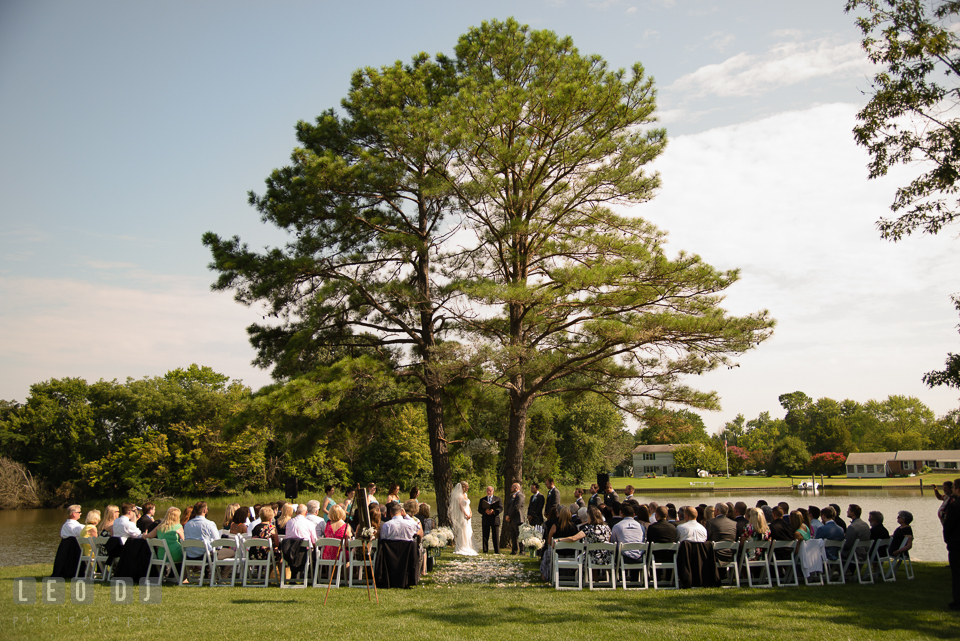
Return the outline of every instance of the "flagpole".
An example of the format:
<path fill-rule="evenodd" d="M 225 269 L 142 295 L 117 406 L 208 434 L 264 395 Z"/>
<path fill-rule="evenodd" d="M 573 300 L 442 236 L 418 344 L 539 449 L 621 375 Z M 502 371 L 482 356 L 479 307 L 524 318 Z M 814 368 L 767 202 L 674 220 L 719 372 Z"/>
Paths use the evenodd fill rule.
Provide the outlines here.
<path fill-rule="evenodd" d="M 729 467 L 728 443 L 726 434 L 725 433 L 724 442 L 725 448 L 726 470 L 726 475 L 728 479 L 730 478 Z"/>

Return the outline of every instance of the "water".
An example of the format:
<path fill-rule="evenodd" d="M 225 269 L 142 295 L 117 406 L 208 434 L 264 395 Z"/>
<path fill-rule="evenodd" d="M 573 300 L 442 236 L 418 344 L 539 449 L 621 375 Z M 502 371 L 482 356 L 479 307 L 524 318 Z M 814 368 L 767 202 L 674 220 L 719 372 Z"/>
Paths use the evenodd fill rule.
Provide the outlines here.
<path fill-rule="evenodd" d="M 765 499 L 772 505 L 785 500 L 792 508 L 814 504 L 821 507 L 836 502 L 845 514 L 848 503 L 856 503 L 862 507 L 864 520 L 869 511 L 878 510 L 884 515 L 884 523 L 891 532 L 896 528 L 896 513 L 901 510 L 908 510 L 914 515 L 913 527 L 915 538 L 911 555 L 914 560 L 946 563 L 947 555 L 940 524 L 936 516 L 939 503 L 930 491 L 921 498 L 917 490 L 832 490 L 816 494 L 786 491 L 782 493 L 746 494 L 722 491 L 675 494 L 636 495 L 641 502 L 655 501 L 659 504 L 673 503 L 678 506 L 743 500 L 748 506 L 754 506 L 759 499 Z M 38 510 L 0 510 L 0 566 L 11 566 L 53 562 L 59 540 L 59 531 L 66 517 L 64 509 L 42 509 Z M 479 520 L 474 527 L 474 542 L 479 550 L 480 526 Z M 222 516 L 214 509 L 215 520 Z"/>

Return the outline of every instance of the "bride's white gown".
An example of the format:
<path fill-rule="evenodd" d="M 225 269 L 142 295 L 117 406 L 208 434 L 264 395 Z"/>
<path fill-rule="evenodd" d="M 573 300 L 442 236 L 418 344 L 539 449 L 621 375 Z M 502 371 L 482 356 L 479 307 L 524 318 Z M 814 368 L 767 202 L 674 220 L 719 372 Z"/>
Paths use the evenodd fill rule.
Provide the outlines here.
<path fill-rule="evenodd" d="M 464 518 L 461 527 L 454 527 L 454 537 L 455 547 L 454 554 L 473 556 L 478 555 L 473 542 L 472 518 L 468 519 Z M 460 500 L 462 506 L 454 509 L 465 509 L 467 514 L 471 514 L 469 498 L 464 497 Z"/>

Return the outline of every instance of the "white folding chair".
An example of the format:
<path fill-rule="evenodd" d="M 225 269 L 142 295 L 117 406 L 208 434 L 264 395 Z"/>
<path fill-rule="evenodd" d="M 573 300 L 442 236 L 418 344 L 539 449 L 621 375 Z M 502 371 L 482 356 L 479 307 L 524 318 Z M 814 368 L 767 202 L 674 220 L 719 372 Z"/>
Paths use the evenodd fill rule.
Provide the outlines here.
<path fill-rule="evenodd" d="M 914 574 L 911 560 L 908 553 L 893 558 L 893 573 L 894 577 L 900 566 L 903 565 L 905 570 L 907 580 L 911 580 L 914 578 Z"/>
<path fill-rule="evenodd" d="M 679 580 L 676 561 L 680 543 L 651 543 L 648 554 L 648 566 L 654 589 L 679 589 Z M 658 578 L 659 572 L 663 573 L 664 581 Z M 658 551 L 664 560 L 658 560 Z M 668 555 L 670 560 L 665 560 Z M 669 576 L 669 582 L 665 579 Z"/>
<path fill-rule="evenodd" d="M 286 580 L 285 578 L 286 570 L 280 572 L 280 588 L 308 588 L 311 577 L 310 567 L 311 565 L 311 560 L 314 555 L 314 549 L 310 544 L 309 540 L 300 539 L 300 547 L 306 549 L 306 559 L 303 571 L 302 578 L 298 580 L 293 578 Z"/>
<path fill-rule="evenodd" d="M 181 546 L 183 551 L 183 555 L 181 563 L 180 574 L 183 586 L 199 587 L 203 586 L 206 571 L 211 568 L 211 555 L 206 545 L 203 541 L 187 539 L 181 542 Z M 197 583 L 191 582 L 192 571 L 199 570 L 199 578 Z M 192 558 L 188 556 L 188 550 L 200 554 L 199 558 Z"/>
<path fill-rule="evenodd" d="M 556 542 L 553 549 L 553 581 L 555 589 L 559 590 L 572 589 L 582 590 L 583 584 L 583 573 L 585 545 L 581 542 Z M 561 579 L 560 569 L 567 571 L 573 571 L 576 579 Z M 560 556 L 560 551 L 572 552 L 572 556 Z"/>
<path fill-rule="evenodd" d="M 844 558 L 841 550 L 842 568 L 842 572 L 844 576 L 855 573 L 858 583 L 863 584 L 868 582 L 864 580 L 861 570 L 861 565 L 869 560 L 869 550 L 872 543 L 870 540 L 858 540 Z M 873 583 L 871 571 L 869 583 Z"/>
<path fill-rule="evenodd" d="M 585 556 L 588 588 L 591 590 L 598 589 L 616 589 L 616 568 L 617 548 L 616 544 L 607 542 L 587 543 Z M 590 552 L 609 552 L 607 563 L 596 562 Z M 606 572 L 607 576 L 607 581 L 598 581 L 595 588 L 593 577 L 593 571 Z"/>
<path fill-rule="evenodd" d="M 164 580 L 165 576 L 172 576 L 172 580 L 177 584 L 181 583 L 180 575 L 166 541 L 159 538 L 150 538 L 146 539 L 151 551 L 151 560 L 148 568 L 147 577 L 149 578 L 154 567 L 158 568 L 158 572 L 157 583 L 160 584 Z"/>
<path fill-rule="evenodd" d="M 619 545 L 618 557 L 619 561 L 620 583 L 623 589 L 648 589 L 649 585 L 648 578 L 646 552 L 648 547 L 648 543 L 626 543 Z M 638 571 L 638 581 L 628 581 L 628 571 Z M 638 551 L 641 553 L 639 559 L 635 559 L 623 554 L 628 551 Z M 640 579 L 642 575 L 642 584 Z"/>
<path fill-rule="evenodd" d="M 892 582 L 896 580 L 896 576 L 893 559 L 890 555 L 890 548 L 891 538 L 875 540 L 870 555 L 870 571 L 872 576 L 874 567 L 877 568 L 881 577 L 884 582 Z M 886 569 L 883 565 L 886 564 Z"/>
<path fill-rule="evenodd" d="M 270 581 L 270 573 L 275 567 L 279 568 L 280 575 L 283 576 L 282 562 L 277 564 L 274 557 L 273 545 L 270 540 L 259 538 L 243 539 L 241 543 L 243 564 L 242 572 L 243 578 L 242 587 L 269 587 Z M 254 558 L 251 553 L 253 548 L 262 548 L 267 550 L 265 559 Z"/>
<path fill-rule="evenodd" d="M 95 563 L 96 551 L 96 546 L 92 543 L 96 537 L 84 537 L 77 535 L 76 539 L 81 551 L 75 572 L 74 577 L 80 577 L 82 567 L 84 571 L 84 579 L 90 571 L 90 566 Z M 85 562 L 88 565 L 84 566 Z"/>
<path fill-rule="evenodd" d="M 828 585 L 838 584 L 845 584 L 844 567 L 843 559 L 841 557 L 841 553 L 843 546 L 843 541 L 825 540 L 824 545 L 824 555 L 825 573 Z M 834 549 L 837 555 L 837 559 L 830 559 L 830 549 Z M 834 580 L 833 575 L 835 571 L 839 575 L 839 579 Z"/>
<path fill-rule="evenodd" d="M 110 537 L 89 537 L 85 540 L 91 545 L 91 550 L 93 557 L 92 562 L 88 564 L 85 577 L 92 580 L 109 581 L 112 577 L 113 566 L 108 563 L 109 556 L 105 547 Z"/>
<path fill-rule="evenodd" d="M 714 543 L 714 550 L 716 557 L 716 564 L 718 571 L 725 569 L 727 572 L 726 586 L 721 582 L 722 587 L 740 587 L 739 562 L 739 543 L 732 541 L 720 541 Z M 733 556 L 732 561 L 723 561 L 718 553 L 716 552 L 730 550 Z"/>
<path fill-rule="evenodd" d="M 323 559 L 324 549 L 328 546 L 339 550 L 341 541 L 334 538 L 318 538 L 314 548 L 316 557 L 313 581 L 313 587 L 325 587 L 329 584 L 335 587 L 339 588 L 347 554 L 349 541 L 344 541 L 343 547 L 336 559 Z M 322 568 L 327 568 L 327 579 L 323 578 Z M 330 573 L 333 573 L 333 579 L 330 578 Z"/>
<path fill-rule="evenodd" d="M 769 559 L 772 546 L 772 541 L 747 541 L 743 546 L 740 557 L 741 574 L 747 578 L 748 587 L 763 587 L 772 588 L 773 586 L 769 563 Z M 755 583 L 753 570 L 759 571 Z"/>
<path fill-rule="evenodd" d="M 237 540 L 233 537 L 225 539 L 218 539 L 210 543 L 211 574 L 210 583 L 211 587 L 235 586 L 237 578 L 244 575 L 245 560 L 243 551 Z M 229 583 L 227 579 L 224 570 L 229 570 Z M 223 554 L 224 549 L 229 554 Z"/>
<path fill-rule="evenodd" d="M 797 567 L 795 556 L 798 541 L 794 540 L 792 541 L 774 541 L 772 548 L 772 569 L 778 587 L 799 587 Z"/>
<path fill-rule="evenodd" d="M 824 575 L 826 569 L 826 559 L 824 555 L 824 548 L 822 540 L 814 538 L 798 543 L 798 570 L 803 577 L 804 586 L 821 586 L 825 585 Z M 803 559 L 808 559 L 812 564 L 814 559 L 819 560 L 820 565 L 811 565 L 809 575 L 807 572 L 808 568 L 804 566 Z"/>
<path fill-rule="evenodd" d="M 363 541 L 359 539 L 355 539 L 348 542 L 347 547 L 349 563 L 348 574 L 348 587 L 355 588 L 362 588 L 366 587 L 368 579 L 372 585 L 373 579 L 373 570 L 377 547 L 377 540 L 372 540 L 368 546 L 368 558 L 364 560 Z"/>

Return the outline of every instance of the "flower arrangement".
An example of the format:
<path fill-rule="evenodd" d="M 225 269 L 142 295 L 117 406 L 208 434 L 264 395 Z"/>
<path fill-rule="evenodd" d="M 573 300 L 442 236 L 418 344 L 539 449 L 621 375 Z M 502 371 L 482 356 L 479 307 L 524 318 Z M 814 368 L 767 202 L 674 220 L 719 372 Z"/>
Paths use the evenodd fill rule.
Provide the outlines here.
<path fill-rule="evenodd" d="M 442 547 L 440 540 L 435 534 L 429 533 L 424 536 L 423 541 L 423 546 L 428 549 L 434 548 L 438 548 Z"/>
<path fill-rule="evenodd" d="M 542 549 L 544 542 L 539 532 L 533 527 L 524 523 L 519 529 L 518 542 L 526 548 L 530 548 L 534 550 Z"/>
<path fill-rule="evenodd" d="M 359 537 L 363 540 L 368 541 L 372 540 L 376 534 L 376 529 L 373 527 L 369 527 L 362 530 Z"/>
<path fill-rule="evenodd" d="M 442 526 L 433 529 L 431 532 L 437 539 L 439 543 L 438 547 L 445 547 L 454 541 L 454 532 L 448 527 Z"/>

